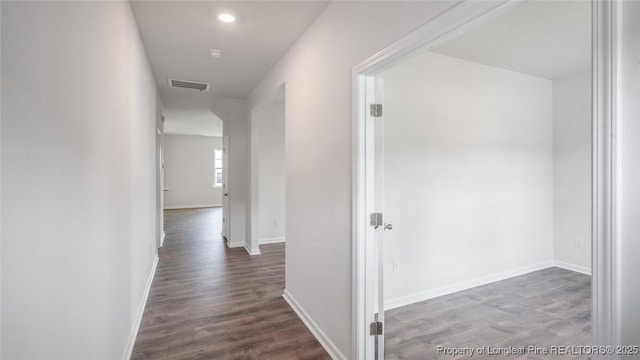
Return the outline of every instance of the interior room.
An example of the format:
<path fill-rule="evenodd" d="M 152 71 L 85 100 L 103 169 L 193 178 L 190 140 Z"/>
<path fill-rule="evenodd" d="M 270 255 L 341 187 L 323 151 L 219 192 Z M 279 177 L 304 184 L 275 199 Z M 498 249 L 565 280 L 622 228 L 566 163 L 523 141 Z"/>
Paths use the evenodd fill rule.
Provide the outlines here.
<path fill-rule="evenodd" d="M 423 51 L 381 74 L 384 91 L 384 217 L 394 228 L 384 232 L 385 359 L 396 359 L 428 354 L 437 355 L 437 345 L 466 346 L 589 345 L 591 341 L 591 39 L 589 2 L 557 2 L 529 1 L 440 45 Z"/>
<path fill-rule="evenodd" d="M 164 203 L 165 210 L 196 208 L 202 208 L 221 207 L 223 195 L 223 157 L 222 121 L 209 111 L 201 114 L 190 114 L 186 116 L 166 116 L 164 123 L 164 170 L 165 174 L 164 189 L 165 196 Z"/>

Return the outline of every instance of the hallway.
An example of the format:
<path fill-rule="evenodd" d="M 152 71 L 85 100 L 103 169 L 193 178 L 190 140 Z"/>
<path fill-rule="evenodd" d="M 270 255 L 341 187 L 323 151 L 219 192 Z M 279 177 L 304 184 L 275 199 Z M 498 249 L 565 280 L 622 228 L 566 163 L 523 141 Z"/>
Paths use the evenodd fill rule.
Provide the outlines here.
<path fill-rule="evenodd" d="M 284 244 L 262 246 L 263 255 L 250 257 L 243 248 L 227 248 L 219 234 L 221 225 L 221 208 L 198 209 L 165 211 L 166 241 L 159 253 L 159 262 L 131 359 L 330 359 L 324 350 L 281 296 L 284 288 Z"/>

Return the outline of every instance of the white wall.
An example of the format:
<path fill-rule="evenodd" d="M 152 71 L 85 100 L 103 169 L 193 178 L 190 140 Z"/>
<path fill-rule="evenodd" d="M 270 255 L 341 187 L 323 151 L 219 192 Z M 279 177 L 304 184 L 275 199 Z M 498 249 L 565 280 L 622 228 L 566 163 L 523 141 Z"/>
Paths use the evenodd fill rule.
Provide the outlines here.
<path fill-rule="evenodd" d="M 630 1 L 622 1 L 623 11 L 621 71 L 622 122 L 621 127 L 621 156 L 622 178 L 621 214 L 622 232 L 621 236 L 622 272 L 621 284 L 622 288 L 622 343 L 628 345 L 638 345 L 640 341 L 640 288 L 640 262 L 637 257 L 640 252 L 640 189 L 640 142 L 637 137 L 640 132 L 640 107 L 637 102 L 640 97 L 640 44 L 640 2 Z M 638 358 L 630 356 L 627 358 Z"/>
<path fill-rule="evenodd" d="M 205 136 L 164 134 L 165 154 L 165 188 L 169 190 L 165 192 L 165 209 L 200 207 L 215 206 L 222 206 L 222 187 L 213 187 L 214 181 L 214 149 L 222 149 L 222 138 Z"/>
<path fill-rule="evenodd" d="M 2 2 L 2 189 L 3 196 L 2 231 L 2 358 L 7 359 L 123 359 L 127 354 L 144 301 L 145 290 L 156 254 L 155 223 L 155 147 L 156 89 L 128 2 Z"/>
<path fill-rule="evenodd" d="M 441 295 L 442 289 L 494 281 L 502 276 L 517 274 L 550 266 L 553 258 L 553 169 L 552 146 L 552 83 L 548 80 L 433 53 L 425 52 L 384 73 L 385 120 L 385 147 L 384 194 L 385 222 L 393 224 L 393 230 L 385 232 L 385 296 L 389 307 L 395 307 Z M 399 268 L 393 272 L 394 261 Z"/>
<path fill-rule="evenodd" d="M 285 237 L 285 108 L 284 101 L 269 103 L 255 112 L 252 120 L 257 123 L 258 157 L 258 183 L 259 239 L 260 243 L 282 241 Z"/>
<path fill-rule="evenodd" d="M 457 3 L 448 1 L 431 2 L 332 2 L 250 95 L 251 109 L 264 102 L 281 84 L 286 83 L 286 212 L 287 216 L 286 287 L 290 300 L 304 312 L 303 316 L 335 357 L 352 358 L 352 244 L 351 240 L 352 178 L 352 92 L 351 73 L 352 67 Z"/>
<path fill-rule="evenodd" d="M 553 128 L 554 192 L 554 257 L 556 262 L 563 266 L 587 273 L 591 273 L 591 155 L 592 128 L 591 113 L 591 72 L 583 72 L 553 80 L 553 108 L 554 124 Z"/>
<path fill-rule="evenodd" d="M 229 158 L 228 177 L 229 182 L 228 187 L 230 210 L 229 220 L 230 224 L 230 233 L 228 237 L 229 245 L 233 247 L 251 246 L 249 237 L 251 222 L 250 214 L 247 210 L 250 205 L 250 198 L 249 177 L 251 164 L 249 155 L 250 119 L 250 111 L 246 100 L 229 98 L 215 98 L 212 104 L 212 112 L 223 121 L 223 136 L 229 136 L 229 149 L 228 154 Z"/>

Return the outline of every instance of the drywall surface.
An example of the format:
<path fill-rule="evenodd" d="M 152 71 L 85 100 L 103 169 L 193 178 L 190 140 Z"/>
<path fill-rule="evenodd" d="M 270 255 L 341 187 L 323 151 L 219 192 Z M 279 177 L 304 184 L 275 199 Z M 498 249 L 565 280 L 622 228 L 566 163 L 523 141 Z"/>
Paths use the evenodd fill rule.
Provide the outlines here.
<path fill-rule="evenodd" d="M 456 5 L 454 1 L 430 2 L 332 2 L 250 95 L 249 100 L 252 109 L 264 102 L 281 84 L 286 83 L 286 215 L 287 250 L 286 255 L 286 290 L 308 317 L 308 322 L 335 358 L 352 358 L 352 193 L 352 68 L 367 58 L 446 10 Z"/>
<path fill-rule="evenodd" d="M 247 102 L 245 99 L 215 98 L 212 107 L 212 112 L 223 121 L 223 136 L 229 136 L 228 159 L 228 188 L 230 233 L 227 237 L 230 246 L 242 246 L 246 244 L 250 247 L 250 240 L 247 236 L 250 232 L 251 220 L 249 211 L 250 201 L 249 175 L 250 171 L 249 142 L 250 130 L 250 113 Z"/>
<path fill-rule="evenodd" d="M 2 213 L 2 294 L 12 294 L 2 300 L 2 359 L 124 359 L 129 351 L 156 253 L 155 173 L 156 89 L 129 4 L 125 2 L 8 2 L 2 1 L 2 178 L 3 208 L 12 210 Z"/>
<path fill-rule="evenodd" d="M 591 269 L 591 214 L 592 210 L 591 199 L 591 144 L 592 140 L 591 99 L 591 72 L 583 72 L 553 80 L 553 122 L 554 200 L 554 259 L 560 264 L 590 273 Z"/>
<path fill-rule="evenodd" d="M 262 243 L 282 240 L 285 236 L 285 115 L 284 102 L 273 102 L 254 112 L 255 116 L 253 120 L 257 122 L 258 136 L 258 176 L 259 239 Z"/>
<path fill-rule="evenodd" d="M 427 297 L 437 289 L 474 280 L 531 269 L 537 270 L 542 264 L 551 265 L 553 256 L 552 83 L 548 80 L 433 53 L 425 52 L 384 73 L 384 208 L 385 222 L 393 224 L 393 231 L 385 231 L 384 252 L 385 300 L 397 306 Z"/>
<path fill-rule="evenodd" d="M 222 148 L 222 138 L 205 136 L 164 134 L 165 154 L 165 190 L 165 208 L 170 209 L 215 206 L 222 206 L 222 187 L 214 187 L 214 169 L 215 159 L 214 150 Z"/>
<path fill-rule="evenodd" d="M 640 109 L 638 102 L 640 95 L 640 42 L 640 2 L 630 1 L 622 1 L 621 5 L 623 10 L 621 68 L 621 134 L 620 138 L 621 144 L 620 150 L 621 162 L 621 219 L 622 227 L 621 246 L 622 262 L 621 266 L 622 274 L 621 284 L 622 290 L 622 343 L 628 345 L 636 345 L 640 344 L 640 284 L 640 262 L 638 258 L 640 251 L 640 201 L 640 143 L 637 138 L 640 133 Z M 638 356 L 629 356 L 628 359 L 636 359 Z"/>

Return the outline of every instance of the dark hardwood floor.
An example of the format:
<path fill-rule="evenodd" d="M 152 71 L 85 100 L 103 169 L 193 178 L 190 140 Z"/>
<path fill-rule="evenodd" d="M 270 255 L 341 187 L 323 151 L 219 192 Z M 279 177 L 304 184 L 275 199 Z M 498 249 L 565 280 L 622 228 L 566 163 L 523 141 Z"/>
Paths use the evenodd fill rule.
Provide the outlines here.
<path fill-rule="evenodd" d="M 542 347 L 591 345 L 591 277 L 586 275 L 554 267 L 399 308 L 385 312 L 386 327 L 385 360 L 410 359 L 452 359 L 452 356 L 438 353 L 438 345 L 454 348 L 490 346 L 494 348 L 537 346 Z M 585 355 L 543 355 L 530 353 L 523 355 L 514 355 L 506 358 L 535 360 L 550 359 L 590 359 Z M 483 356 L 475 355 L 472 359 L 497 359 L 506 357 L 501 355 Z"/>
<path fill-rule="evenodd" d="M 220 235 L 221 223 L 221 209 L 216 208 L 186 210 L 169 210 L 165 212 L 166 241 L 159 254 L 159 262 L 131 359 L 331 359 L 281 296 L 284 288 L 284 244 L 261 246 L 263 255 L 250 257 L 243 248 L 227 249 Z"/>
<path fill-rule="evenodd" d="M 186 210 L 170 210 L 165 212 L 166 238 L 134 348 L 132 359 L 331 359 L 281 296 L 284 286 L 284 244 L 261 246 L 263 255 L 250 257 L 243 248 L 227 249 L 220 235 L 221 212 L 219 208 Z M 590 277 L 557 268 L 552 268 L 395 309 L 386 312 L 385 355 L 386 360 L 407 359 L 444 359 L 453 357 L 437 354 L 437 346 L 460 347 L 490 345 L 494 347 L 523 346 L 589 345 L 591 341 L 590 316 Z M 510 359 L 589 359 L 585 356 L 511 356 Z M 476 355 L 477 359 L 494 359 L 501 356 L 484 357 Z"/>

